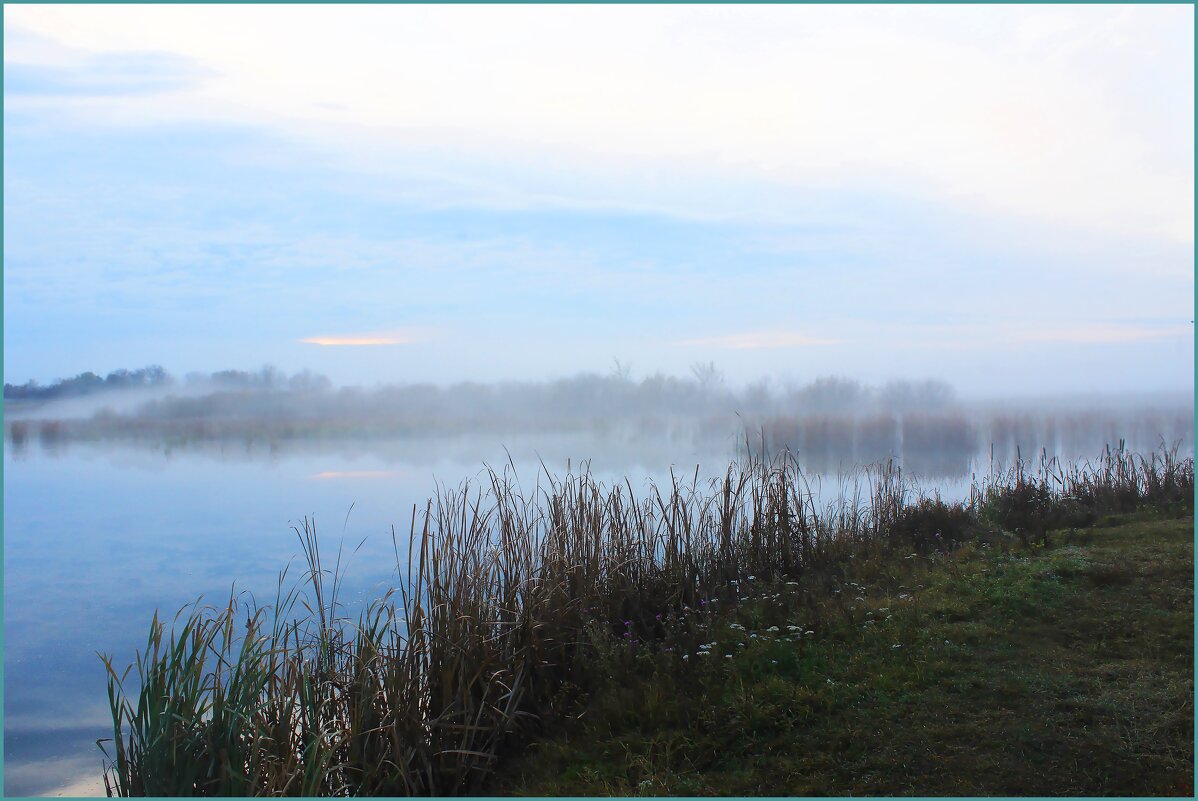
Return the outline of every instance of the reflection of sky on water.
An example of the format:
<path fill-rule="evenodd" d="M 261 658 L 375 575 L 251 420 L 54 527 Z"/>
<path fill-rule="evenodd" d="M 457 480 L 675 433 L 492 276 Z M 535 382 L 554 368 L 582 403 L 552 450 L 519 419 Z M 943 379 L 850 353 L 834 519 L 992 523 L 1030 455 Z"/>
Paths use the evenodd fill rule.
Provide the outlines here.
<path fill-rule="evenodd" d="M 671 464 L 678 479 L 689 485 L 699 464 L 701 479 L 722 474 L 739 443 L 731 437 L 700 440 L 571 434 L 501 442 L 498 437 L 363 443 L 348 442 L 290 443 L 284 448 L 233 442 L 196 443 L 184 449 L 70 443 L 5 452 L 4 509 L 5 587 L 5 793 L 43 793 L 101 769 L 95 739 L 111 735 L 103 668 L 96 652 L 109 653 L 123 669 L 143 644 L 155 608 L 166 617 L 202 596 L 207 604 L 225 601 L 233 584 L 267 604 L 274 599 L 279 572 L 293 559 L 290 580 L 301 578 L 300 547 L 292 526 L 314 516 L 328 566 L 344 541 L 348 563 L 343 598 L 350 609 L 378 596 L 396 575 L 391 530 L 394 525 L 403 557 L 413 513 L 441 486 L 456 487 L 464 479 L 481 479 L 484 462 L 500 470 L 512 460 L 526 498 L 546 486 L 544 468 L 559 476 L 586 456 L 596 479 L 609 486 L 627 476 L 637 497 L 644 497 L 651 481 L 666 488 Z M 809 476 L 820 510 L 841 494 L 869 501 L 869 477 L 843 483 L 835 466 L 825 476 Z M 969 472 L 952 478 L 920 481 L 921 488 L 949 499 L 967 497 L 970 477 Z M 988 455 L 975 454 L 968 467 L 984 473 Z"/>
<path fill-rule="evenodd" d="M 5 754 L 8 765 L 83 749 L 108 732 L 104 672 L 95 652 L 110 652 L 123 665 L 143 642 L 154 608 L 169 614 L 202 594 L 211 603 L 228 596 L 233 581 L 265 602 L 272 597 L 279 570 L 300 550 L 289 524 L 314 514 L 327 545 L 336 545 L 344 528 L 347 540 L 368 540 L 350 566 L 354 575 L 381 580 L 391 562 L 389 538 L 383 536 L 392 522 L 410 517 L 410 505 L 432 488 L 431 478 L 345 483 L 312 481 L 308 477 L 331 466 L 323 459 L 276 462 L 229 462 L 76 449 L 55 458 L 34 454 L 18 462 L 5 458 Z M 87 738 L 39 736 L 63 726 L 75 732 L 80 724 L 96 726 Z M 5 792 L 21 794 L 49 789 L 10 778 Z"/>
<path fill-rule="evenodd" d="M 386 454 L 354 454 L 351 446 L 290 450 L 282 455 L 234 446 L 171 451 L 67 444 L 52 451 L 33 446 L 16 457 L 5 449 L 4 512 L 5 564 L 5 749 L 7 795 L 45 792 L 75 777 L 80 765 L 101 766 L 94 740 L 111 735 L 104 672 L 96 652 L 111 653 L 122 668 L 142 646 L 155 608 L 167 616 L 201 596 L 211 604 L 227 599 L 233 582 L 265 604 L 273 600 L 280 570 L 294 558 L 289 579 L 300 578 L 299 542 L 289 527 L 312 515 L 328 559 L 344 539 L 348 562 L 345 598 L 348 606 L 375 596 L 375 590 L 395 575 L 391 526 L 405 549 L 414 504 L 422 508 L 439 483 L 452 487 L 479 475 L 484 461 L 500 469 L 510 458 L 500 443 L 475 445 L 473 461 L 438 458 L 437 442 L 413 445 L 412 464 L 403 464 L 403 445 Z M 568 457 L 603 452 L 614 460 L 592 459 L 596 475 L 608 481 L 628 474 L 635 487 L 651 474 L 642 466 L 615 463 L 616 452 L 591 444 L 565 440 L 512 446 L 511 454 L 526 494 L 535 488 L 542 458 L 551 471 L 564 473 Z M 460 443 L 439 450 L 460 457 Z M 700 457 L 694 452 L 684 455 L 691 468 Z M 725 462 L 727 452 L 703 462 Z"/>

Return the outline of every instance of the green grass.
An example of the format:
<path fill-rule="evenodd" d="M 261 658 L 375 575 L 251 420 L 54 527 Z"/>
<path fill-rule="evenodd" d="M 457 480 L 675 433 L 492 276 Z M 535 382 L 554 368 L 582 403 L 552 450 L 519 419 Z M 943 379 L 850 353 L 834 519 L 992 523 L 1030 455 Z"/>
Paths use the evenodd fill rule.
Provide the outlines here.
<path fill-rule="evenodd" d="M 998 541 L 857 570 L 822 600 L 803 586 L 764 585 L 736 610 L 711 620 L 712 656 L 618 653 L 605 655 L 611 680 L 578 706 L 574 718 L 542 733 L 542 738 L 505 762 L 494 789 L 506 795 L 1191 795 L 1193 790 L 1193 518 L 1141 513 L 1101 519 L 1094 528 L 1055 532 L 1053 548 Z M 817 633 L 786 640 L 787 624 Z"/>

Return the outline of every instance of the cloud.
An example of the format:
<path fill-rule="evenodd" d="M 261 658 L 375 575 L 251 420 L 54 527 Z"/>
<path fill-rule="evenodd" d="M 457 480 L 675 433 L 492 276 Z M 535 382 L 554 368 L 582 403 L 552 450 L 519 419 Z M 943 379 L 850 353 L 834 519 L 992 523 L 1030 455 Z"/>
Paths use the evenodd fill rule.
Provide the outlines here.
<path fill-rule="evenodd" d="M 215 73 L 202 67 L 195 60 L 175 53 L 163 52 L 120 52 L 95 54 L 76 60 L 68 66 L 30 63 L 6 63 L 4 70 L 4 90 L 6 96 L 27 97 L 103 97 L 177 92 L 194 88 Z"/>
<path fill-rule="evenodd" d="M 559 184 L 565 197 L 593 192 L 598 179 L 622 202 L 741 208 L 720 189 L 755 181 L 759 190 L 750 214 L 771 203 L 769 193 L 780 186 L 797 193 L 840 185 L 880 190 L 1063 227 L 1193 243 L 1193 8 L 1188 6 L 887 8 L 841 7 L 672 8 L 668 7 L 371 7 L 142 6 L 122 8 L 18 5 L 5 8 L 6 21 L 87 51 L 119 54 L 153 47 L 211 66 L 217 75 L 184 102 L 164 97 L 107 111 L 126 124 L 174 115 L 246 121 L 314 141 L 376 173 L 404 154 L 434 149 L 446 164 L 479 157 L 537 181 Z"/>
<path fill-rule="evenodd" d="M 774 331 L 772 332 L 751 332 L 712 337 L 683 340 L 676 344 L 684 346 L 704 346 L 740 350 L 805 347 L 842 344 L 843 340 L 811 337 L 794 331 Z"/>
<path fill-rule="evenodd" d="M 299 339 L 299 342 L 321 346 L 386 346 L 411 344 L 422 341 L 422 337 L 409 334 L 367 334 L 365 335 L 333 336 L 316 336 Z"/>
<path fill-rule="evenodd" d="M 1193 324 L 1150 327 L 1100 324 L 1065 328 L 1042 329 L 1016 333 L 1012 337 L 1013 341 L 1021 343 L 1115 344 L 1134 343 L 1185 336 L 1193 336 Z"/>
<path fill-rule="evenodd" d="M 1176 338 L 1193 339 L 1193 323 L 1179 324 L 1162 322 L 1145 324 L 1080 322 L 1047 327 L 1032 323 L 1006 320 L 988 325 L 971 324 L 957 325 L 907 325 L 897 329 L 884 326 L 872 335 L 877 343 L 893 349 L 966 351 L 978 349 L 991 350 L 1015 349 L 1020 350 L 1029 345 L 1101 345 L 1146 344 Z"/>

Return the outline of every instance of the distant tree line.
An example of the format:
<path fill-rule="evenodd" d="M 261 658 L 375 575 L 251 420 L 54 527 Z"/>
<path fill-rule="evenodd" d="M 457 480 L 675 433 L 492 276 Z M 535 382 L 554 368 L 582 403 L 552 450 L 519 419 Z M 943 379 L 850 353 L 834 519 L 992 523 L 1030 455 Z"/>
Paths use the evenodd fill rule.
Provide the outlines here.
<path fill-rule="evenodd" d="M 122 369 L 114 370 L 104 377 L 90 371 L 43 386 L 33 379 L 21 385 L 5 383 L 3 397 L 8 400 L 47 401 L 87 396 L 117 390 L 167 388 L 178 385 L 177 380 L 161 366 L 154 365 L 134 370 Z M 330 389 L 332 385 L 328 378 L 305 370 L 290 377 L 269 365 L 257 371 L 223 370 L 208 374 L 193 372 L 184 377 L 183 384 L 190 387 L 202 387 L 212 391 L 255 390 L 287 392 L 310 392 Z"/>
<path fill-rule="evenodd" d="M 741 388 L 732 388 L 714 363 L 696 364 L 684 378 L 658 372 L 635 380 L 626 366 L 618 363 L 608 374 L 589 372 L 544 381 L 458 382 L 452 384 L 412 383 L 335 388 L 327 377 L 305 371 L 290 376 L 269 365 L 257 371 L 223 370 L 209 374 L 189 373 L 179 383 L 160 366 L 114 371 L 103 378 L 90 371 L 43 387 L 32 381 L 22 385 L 5 384 L 4 399 L 42 402 L 131 389 L 170 389 L 181 383 L 184 392 L 166 392 L 140 406 L 135 415 L 159 420 L 231 418 L 403 420 L 414 426 L 436 422 L 493 424 L 527 419 L 543 423 L 636 417 L 729 415 L 736 412 L 747 419 L 776 415 L 863 415 L 882 410 L 893 413 L 938 411 L 955 406 L 955 394 L 950 385 L 939 381 L 895 381 L 876 387 L 845 378 L 825 377 L 806 384 L 781 384 L 765 379 Z"/>
<path fill-rule="evenodd" d="M 174 379 L 160 366 L 155 365 L 135 370 L 119 369 L 102 378 L 94 372 L 88 371 L 71 378 L 59 380 L 47 386 L 42 386 L 32 380 L 20 385 L 5 383 L 3 397 L 7 400 L 31 400 L 44 401 L 85 396 L 106 391 L 164 387 L 174 384 Z"/>

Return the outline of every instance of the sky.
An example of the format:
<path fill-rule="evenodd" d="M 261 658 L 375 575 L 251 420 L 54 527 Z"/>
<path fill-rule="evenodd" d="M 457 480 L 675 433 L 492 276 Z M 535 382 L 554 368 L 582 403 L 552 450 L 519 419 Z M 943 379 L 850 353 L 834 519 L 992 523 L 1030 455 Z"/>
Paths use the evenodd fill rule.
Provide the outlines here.
<path fill-rule="evenodd" d="M 966 396 L 1194 390 L 1194 23 L 1192 6 L 228 6 L 4 6 L 4 378 L 15 383 L 158 364 L 175 374 L 226 369 L 314 369 L 341 384 L 550 378 L 629 365 L 633 378 L 713 361 L 731 380 L 807 381 L 831 373 L 876 384 L 894 378 L 947 380 Z"/>

